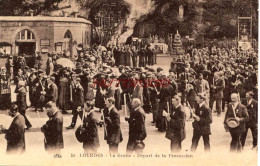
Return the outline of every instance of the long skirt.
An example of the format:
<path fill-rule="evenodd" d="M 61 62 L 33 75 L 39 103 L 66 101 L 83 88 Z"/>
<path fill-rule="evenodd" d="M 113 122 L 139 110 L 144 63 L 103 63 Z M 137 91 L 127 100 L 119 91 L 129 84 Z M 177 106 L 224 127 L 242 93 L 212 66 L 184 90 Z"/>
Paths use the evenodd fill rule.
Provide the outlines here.
<path fill-rule="evenodd" d="M 119 57 L 119 65 L 121 65 L 125 66 L 125 54 L 121 53 Z"/>
<path fill-rule="evenodd" d="M 58 93 L 59 91 L 58 102 L 58 107 L 62 110 L 69 110 L 70 108 L 70 96 L 69 92 L 70 93 L 69 91 L 70 89 L 68 85 L 63 85 L 65 86 L 60 87 Z"/>
<path fill-rule="evenodd" d="M 101 91 L 97 91 L 96 93 L 95 102 L 95 107 L 98 108 L 105 108 L 105 100 L 101 93 L 99 92 Z"/>
<path fill-rule="evenodd" d="M 115 91 L 114 97 L 115 99 L 115 106 L 117 110 L 121 110 L 122 109 L 121 104 L 121 97 L 120 90 L 118 89 L 116 90 Z"/>
<path fill-rule="evenodd" d="M 37 101 L 35 96 L 36 96 L 35 92 L 36 94 L 36 87 L 34 86 L 30 86 L 29 89 L 29 96 L 31 104 L 31 106 L 34 106 L 35 108 Z"/>

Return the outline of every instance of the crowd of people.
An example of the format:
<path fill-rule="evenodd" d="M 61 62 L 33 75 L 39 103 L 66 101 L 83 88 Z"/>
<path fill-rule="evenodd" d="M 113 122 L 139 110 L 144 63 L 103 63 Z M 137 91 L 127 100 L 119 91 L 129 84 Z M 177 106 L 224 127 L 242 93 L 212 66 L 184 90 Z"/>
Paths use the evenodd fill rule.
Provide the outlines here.
<path fill-rule="evenodd" d="M 29 68 L 21 55 L 18 59 L 17 73 L 13 73 L 12 64 L 9 57 L 6 67 L 1 68 L 0 84 L 1 92 L 1 106 L 11 107 L 10 115 L 21 120 L 16 127 L 22 130 L 22 124 L 26 125 L 26 129 L 30 129 L 32 126 L 26 117 L 25 112 L 29 105 L 26 101 L 26 92 L 29 91 L 30 107 L 34 107 L 35 111 L 44 111 L 43 107 L 47 107 L 47 114 L 51 119 L 41 128 L 45 135 L 47 149 L 58 150 L 63 148 L 62 126 L 63 122 L 61 113 L 66 114 L 68 110 L 72 110 L 73 118 L 70 126 L 66 130 L 75 128 L 78 115 L 84 123 L 76 131 L 77 139 L 83 143 L 83 148 L 88 152 L 97 152 L 99 141 L 97 125 L 104 126 L 105 137 L 111 153 L 117 153 L 119 144 L 123 138 L 120 126 L 120 111 L 124 112 L 126 116 L 125 120 L 129 122 L 129 138 L 127 146 L 127 152 L 142 153 L 145 146 L 144 141 L 147 135 L 145 124 L 145 113 L 152 113 L 154 119 L 151 123 L 161 132 L 166 132 L 166 138 L 171 139 L 171 149 L 173 153 L 181 151 L 181 142 L 186 138 L 185 127 L 186 120 L 193 120 L 193 134 L 191 151 L 195 151 L 201 136 L 203 137 L 205 150 L 210 151 L 210 141 L 209 136 L 211 132 L 212 114 L 216 111 L 217 117 L 221 117 L 223 111 L 225 113 L 224 128 L 231 133 L 232 139 L 230 151 L 241 151 L 245 143 L 248 129 L 251 129 L 253 137 L 253 149 L 257 148 L 257 90 L 258 54 L 254 50 L 244 51 L 239 48 L 228 49 L 224 48 L 189 48 L 184 55 L 174 56 L 170 71 L 165 71 L 159 66 L 156 70 L 152 67 L 156 62 L 156 55 L 149 45 L 138 50 L 134 47 L 127 46 L 110 47 L 94 46 L 92 50 L 85 50 L 79 51 L 77 56 L 69 58 L 75 63 L 75 68 L 62 65 L 57 63 L 59 59 L 64 58 L 70 59 L 65 55 L 49 54 L 45 70 L 37 63 L 36 67 Z M 16 86 L 17 99 L 16 104 L 11 105 L 10 94 L 10 86 L 12 77 Z M 98 108 L 103 118 L 98 119 L 94 108 Z M 11 128 L 1 130 L 7 133 L 13 132 Z M 229 125 L 232 120 L 237 126 Z"/>

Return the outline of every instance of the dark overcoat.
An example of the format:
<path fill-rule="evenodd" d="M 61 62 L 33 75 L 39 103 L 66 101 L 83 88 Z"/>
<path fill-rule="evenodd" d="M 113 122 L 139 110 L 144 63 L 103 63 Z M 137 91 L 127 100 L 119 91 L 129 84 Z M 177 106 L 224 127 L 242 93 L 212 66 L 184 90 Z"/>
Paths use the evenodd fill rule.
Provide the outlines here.
<path fill-rule="evenodd" d="M 105 122 L 107 126 L 107 135 L 106 139 L 108 144 L 119 144 L 123 139 L 120 126 L 120 115 L 118 111 L 114 106 L 110 111 L 107 108 L 104 113 L 105 113 Z"/>
<path fill-rule="evenodd" d="M 57 111 L 46 123 L 42 128 L 43 133 L 44 131 L 45 139 L 45 149 L 46 151 L 50 150 L 61 149 L 64 147 L 63 138 L 63 117 L 60 111 Z"/>
<path fill-rule="evenodd" d="M 23 116 L 19 114 L 13 120 L 9 128 L 6 132 L 6 133 L 5 137 L 7 141 L 7 153 L 21 153 L 25 151 L 25 134 L 24 136 L 25 131 L 24 126 L 25 128 L 25 120 Z"/>
<path fill-rule="evenodd" d="M 134 140 L 132 141 L 140 140 L 144 140 L 146 137 L 147 136 L 145 124 L 145 114 L 144 110 L 140 107 L 136 110 L 132 110 L 130 114 L 130 119 L 128 120 L 129 124 L 129 140 Z"/>
<path fill-rule="evenodd" d="M 202 135 L 209 135 L 211 134 L 211 130 L 210 125 L 212 122 L 212 117 L 210 108 L 207 108 L 209 107 L 205 105 L 207 104 L 203 104 L 202 107 L 199 107 L 199 105 L 196 105 L 195 109 L 195 113 L 200 119 L 200 121 L 196 121 L 196 120 L 192 123 L 194 130 L 194 132 L 199 133 Z"/>
<path fill-rule="evenodd" d="M 234 128 L 229 128 L 230 133 L 236 134 L 239 135 L 243 134 L 246 130 L 245 126 L 245 122 L 247 122 L 249 118 L 247 109 L 243 104 L 239 103 L 238 104 L 236 108 L 235 107 L 235 111 L 236 117 L 237 117 L 241 119 L 238 127 Z M 235 117 L 233 111 L 232 105 L 231 102 L 228 106 L 228 108 L 225 116 L 224 123 L 225 124 L 227 124 L 227 122 L 226 122 L 228 118 L 233 118 Z"/>

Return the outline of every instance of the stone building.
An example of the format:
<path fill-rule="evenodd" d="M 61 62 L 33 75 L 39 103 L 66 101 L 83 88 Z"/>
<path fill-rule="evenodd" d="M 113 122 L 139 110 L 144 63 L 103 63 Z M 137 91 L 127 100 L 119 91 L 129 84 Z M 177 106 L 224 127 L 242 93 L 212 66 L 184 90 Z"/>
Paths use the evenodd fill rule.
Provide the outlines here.
<path fill-rule="evenodd" d="M 59 53 L 66 51 L 67 55 L 70 56 L 77 54 L 77 50 L 76 49 L 78 44 L 82 44 L 84 48 L 90 45 L 92 34 L 92 23 L 85 19 L 81 18 L 63 17 L 29 16 L 21 16 L 17 17 L 9 16 L 0 17 L 0 53 L 3 54 L 13 55 L 24 54 L 27 56 L 31 56 L 35 54 L 35 51 L 39 51 L 43 54 L 48 52 L 52 52 L 54 51 Z"/>

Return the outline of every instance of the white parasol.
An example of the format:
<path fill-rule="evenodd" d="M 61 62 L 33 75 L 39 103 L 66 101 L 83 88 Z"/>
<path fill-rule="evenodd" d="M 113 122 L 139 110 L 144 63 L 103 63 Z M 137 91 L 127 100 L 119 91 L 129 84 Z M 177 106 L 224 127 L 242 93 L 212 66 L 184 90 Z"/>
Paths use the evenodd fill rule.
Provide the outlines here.
<path fill-rule="evenodd" d="M 70 59 L 66 58 L 61 58 L 57 60 L 56 63 L 64 67 L 75 68 L 75 65 Z"/>

